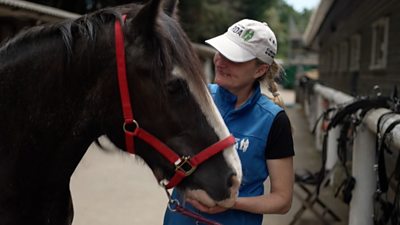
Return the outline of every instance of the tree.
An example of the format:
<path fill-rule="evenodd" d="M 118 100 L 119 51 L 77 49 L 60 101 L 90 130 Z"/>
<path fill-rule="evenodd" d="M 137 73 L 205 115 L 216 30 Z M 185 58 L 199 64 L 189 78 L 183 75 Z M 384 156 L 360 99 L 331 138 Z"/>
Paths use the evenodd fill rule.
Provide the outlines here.
<path fill-rule="evenodd" d="M 243 11 L 247 18 L 252 19 L 258 20 L 262 20 L 264 15 L 265 10 L 267 10 L 271 7 L 275 6 L 278 2 L 283 0 L 242 0 L 242 5 L 241 7 Z"/>
<path fill-rule="evenodd" d="M 267 8 L 264 12 L 262 20 L 267 22 L 275 33 L 277 37 L 278 43 L 278 57 L 284 59 L 288 56 L 289 46 L 289 21 L 291 17 L 295 21 L 298 28 L 301 33 L 304 32 L 312 11 L 310 10 L 304 10 L 303 12 L 299 12 L 293 9 L 293 6 L 288 5 L 285 1 L 281 0 L 276 2 L 272 7 Z"/>
<path fill-rule="evenodd" d="M 227 0 L 223 1 L 207 0 L 191 0 L 189 1 L 181 1 L 179 6 L 180 12 L 180 20 L 182 25 L 184 29 L 188 34 L 191 40 L 195 42 L 203 43 L 207 39 L 218 34 L 220 34 L 226 31 L 227 27 L 240 18 L 242 15 L 236 8 L 239 1 Z"/>

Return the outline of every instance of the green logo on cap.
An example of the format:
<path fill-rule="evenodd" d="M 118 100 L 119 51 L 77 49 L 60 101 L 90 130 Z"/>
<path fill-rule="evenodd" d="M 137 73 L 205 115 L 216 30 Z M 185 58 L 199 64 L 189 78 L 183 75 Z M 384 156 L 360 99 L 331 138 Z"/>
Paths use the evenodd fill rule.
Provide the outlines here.
<path fill-rule="evenodd" d="M 246 30 L 242 36 L 242 40 L 243 39 L 246 41 L 250 40 L 254 35 L 254 31 L 252 30 Z"/>

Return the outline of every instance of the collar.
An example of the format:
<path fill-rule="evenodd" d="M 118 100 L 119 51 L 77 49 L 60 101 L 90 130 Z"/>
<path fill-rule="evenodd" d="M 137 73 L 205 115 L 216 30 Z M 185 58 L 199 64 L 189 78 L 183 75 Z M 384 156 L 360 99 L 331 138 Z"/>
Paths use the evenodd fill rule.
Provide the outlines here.
<path fill-rule="evenodd" d="M 216 102 L 218 105 L 223 114 L 224 114 L 231 111 L 239 112 L 244 111 L 250 107 L 252 107 L 258 101 L 261 96 L 261 92 L 259 83 L 257 81 L 253 87 L 251 96 L 242 104 L 239 108 L 235 109 L 235 105 L 237 100 L 237 97 L 226 89 L 220 86 L 218 86 L 216 93 Z"/>

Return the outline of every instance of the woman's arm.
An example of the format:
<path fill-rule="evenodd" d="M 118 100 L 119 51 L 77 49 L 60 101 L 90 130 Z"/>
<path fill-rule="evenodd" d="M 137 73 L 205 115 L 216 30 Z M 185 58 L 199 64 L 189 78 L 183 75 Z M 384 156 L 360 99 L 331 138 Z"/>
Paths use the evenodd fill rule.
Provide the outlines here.
<path fill-rule="evenodd" d="M 283 214 L 289 211 L 291 207 L 294 181 L 293 162 L 293 157 L 287 157 L 280 159 L 275 159 L 267 160 L 268 167 L 271 186 L 270 192 L 260 196 L 252 197 L 248 197 L 238 198 L 233 208 L 235 209 L 261 214 Z"/>

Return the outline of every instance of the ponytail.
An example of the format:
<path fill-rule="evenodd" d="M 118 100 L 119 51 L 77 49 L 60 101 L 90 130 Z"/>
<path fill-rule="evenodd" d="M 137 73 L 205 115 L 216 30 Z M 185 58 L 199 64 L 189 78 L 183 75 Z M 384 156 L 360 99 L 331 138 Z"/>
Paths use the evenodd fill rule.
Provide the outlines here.
<path fill-rule="evenodd" d="M 262 93 L 272 100 L 273 102 L 283 108 L 284 108 L 284 102 L 278 90 L 278 87 L 276 81 L 275 83 L 275 79 L 281 79 L 284 73 L 283 70 L 282 66 L 280 65 L 274 60 L 270 66 L 269 67 L 267 72 L 262 76 L 258 79 L 261 89 Z M 265 64 L 265 63 L 257 59 L 257 63 L 260 64 Z"/>

